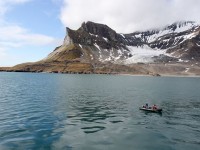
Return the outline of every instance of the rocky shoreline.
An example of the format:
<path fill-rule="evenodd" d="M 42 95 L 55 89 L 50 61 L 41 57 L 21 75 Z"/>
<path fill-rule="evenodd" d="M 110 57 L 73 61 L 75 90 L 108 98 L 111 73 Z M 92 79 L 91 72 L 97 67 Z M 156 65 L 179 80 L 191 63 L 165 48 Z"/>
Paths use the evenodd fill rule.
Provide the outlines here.
<path fill-rule="evenodd" d="M 12 67 L 0 67 L 0 72 L 20 72 L 41 73 L 52 73 L 73 74 L 98 74 L 119 75 L 127 75 L 135 75 L 156 76 L 196 76 L 200 76 L 200 68 L 198 65 L 194 66 L 191 66 L 191 64 L 174 63 L 170 64 L 159 64 L 155 63 L 149 64 L 133 64 L 129 66 L 120 65 L 112 64 L 106 64 L 102 65 L 102 64 L 97 67 L 92 66 L 89 64 L 76 64 L 80 67 L 75 66 L 74 64 L 73 68 L 66 67 L 66 65 L 62 65 L 62 64 L 56 66 L 52 64 L 44 65 L 40 64 L 33 63 L 35 64 L 30 64 L 25 67 L 23 63 L 23 66 L 19 65 Z M 36 66 L 41 66 L 37 68 Z"/>

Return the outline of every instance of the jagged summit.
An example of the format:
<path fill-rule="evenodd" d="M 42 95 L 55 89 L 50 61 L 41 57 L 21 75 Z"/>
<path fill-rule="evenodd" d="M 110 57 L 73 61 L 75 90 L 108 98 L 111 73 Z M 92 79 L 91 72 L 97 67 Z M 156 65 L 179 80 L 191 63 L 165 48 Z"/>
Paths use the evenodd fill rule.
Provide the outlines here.
<path fill-rule="evenodd" d="M 192 21 L 178 21 L 180 22 L 176 22 L 170 25 L 169 25 L 163 29 L 166 30 L 170 30 L 174 32 L 188 31 L 187 30 L 187 29 L 191 29 L 197 26 L 198 24 L 196 22 Z"/>
<path fill-rule="evenodd" d="M 81 26 L 82 29 L 87 32 L 94 34 L 101 34 L 102 32 L 103 31 L 106 35 L 106 33 L 111 31 L 116 33 L 114 30 L 107 26 L 108 25 L 93 22 L 89 21 L 87 22 L 83 22 Z M 103 34 L 102 36 L 104 36 Z"/>
<path fill-rule="evenodd" d="M 88 33 L 90 35 L 94 35 L 102 37 L 108 38 L 108 40 L 113 41 L 117 41 L 118 37 L 119 38 L 117 33 L 115 32 L 117 31 L 115 31 L 106 25 L 104 24 L 96 23 L 89 21 L 85 23 L 84 21 L 81 26 L 77 31 L 77 32 L 82 33 Z M 68 32 L 72 31 L 68 29 Z"/>

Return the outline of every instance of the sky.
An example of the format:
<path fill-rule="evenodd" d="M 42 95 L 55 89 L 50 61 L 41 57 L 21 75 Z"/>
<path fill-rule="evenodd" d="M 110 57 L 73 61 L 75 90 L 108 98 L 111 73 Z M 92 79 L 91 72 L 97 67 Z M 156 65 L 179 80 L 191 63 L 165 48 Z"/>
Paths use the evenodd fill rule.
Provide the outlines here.
<path fill-rule="evenodd" d="M 69 27 L 73 29 L 78 29 L 83 21 L 94 21 L 94 22 L 106 24 L 115 30 L 120 33 L 127 33 L 161 27 L 179 21 L 195 21 L 200 24 L 200 19 L 199 15 L 200 9 L 200 0 L 0 0 L 0 66 L 12 66 L 20 63 L 37 61 L 44 58 L 58 46 L 61 45 L 66 34 L 65 28 Z"/>

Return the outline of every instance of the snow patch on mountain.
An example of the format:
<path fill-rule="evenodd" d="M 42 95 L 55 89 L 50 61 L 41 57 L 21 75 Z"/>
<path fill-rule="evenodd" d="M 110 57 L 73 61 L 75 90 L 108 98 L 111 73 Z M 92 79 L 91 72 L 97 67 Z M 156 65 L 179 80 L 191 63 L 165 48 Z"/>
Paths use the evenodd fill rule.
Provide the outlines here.
<path fill-rule="evenodd" d="M 176 24 L 177 28 L 173 31 L 178 33 L 183 32 L 189 30 L 196 27 L 197 25 L 198 27 L 198 24 L 194 22 L 189 21 L 187 22 L 177 22 Z"/>
<path fill-rule="evenodd" d="M 127 46 L 130 51 L 130 54 L 133 56 L 131 57 L 126 60 L 125 59 L 125 64 L 129 64 L 141 62 L 144 63 L 148 63 L 153 62 L 154 58 L 153 60 L 153 57 L 158 56 L 162 54 L 166 54 L 166 51 L 164 50 L 155 50 L 148 47 L 147 46 L 143 47 L 139 47 Z"/>
<path fill-rule="evenodd" d="M 82 48 L 83 48 L 81 44 L 78 45 Z"/>
<path fill-rule="evenodd" d="M 125 38 L 124 34 L 119 34 L 124 38 L 125 40 Z"/>
<path fill-rule="evenodd" d="M 191 39 L 196 36 L 197 36 L 197 33 L 190 33 L 192 34 L 185 35 L 184 38 L 185 40 L 190 39 Z"/>
<path fill-rule="evenodd" d="M 108 39 L 104 37 L 103 38 L 107 43 L 108 41 Z"/>
<path fill-rule="evenodd" d="M 94 46 L 99 50 L 100 50 L 99 44 L 98 46 L 95 42 Z"/>
<path fill-rule="evenodd" d="M 167 30 L 161 31 L 163 30 L 159 31 L 158 33 L 154 34 L 153 35 L 148 37 L 147 41 L 150 43 L 156 40 L 160 37 L 162 37 L 162 36 L 170 33 L 171 32 Z"/>

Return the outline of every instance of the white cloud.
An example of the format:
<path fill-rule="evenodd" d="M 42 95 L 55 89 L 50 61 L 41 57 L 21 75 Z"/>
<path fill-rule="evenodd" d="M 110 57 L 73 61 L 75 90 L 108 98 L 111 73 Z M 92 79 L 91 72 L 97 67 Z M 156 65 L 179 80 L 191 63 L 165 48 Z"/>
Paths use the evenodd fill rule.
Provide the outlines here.
<path fill-rule="evenodd" d="M 28 45 L 34 45 L 39 46 L 53 44 L 57 43 L 57 40 L 55 38 L 40 34 L 36 34 L 32 33 L 25 29 L 19 26 L 15 25 L 10 25 L 12 26 L 0 26 L 0 45 L 3 45 L 8 47 L 12 47 Z"/>
<path fill-rule="evenodd" d="M 128 32 L 132 32 L 138 30 L 143 30 L 156 27 L 164 26 L 164 25 L 172 23 L 176 21 L 189 20 L 193 21 L 200 22 L 199 12 L 200 8 L 200 0 L 63 0 L 63 6 L 61 10 L 60 18 L 63 24 L 71 28 L 76 29 L 80 26 L 82 22 L 87 21 L 93 21 L 106 24 L 112 28 L 119 32 L 127 33 Z"/>
<path fill-rule="evenodd" d="M 19 50 L 25 48 L 26 46 L 35 47 L 39 46 L 39 47 L 43 46 L 56 45 L 60 44 L 60 39 L 56 39 L 56 38 L 41 34 L 35 33 L 33 33 L 29 30 L 20 26 L 7 21 L 7 17 L 6 15 L 8 11 L 12 11 L 12 8 L 16 5 L 26 3 L 31 1 L 33 0 L 0 0 L 0 65 L 1 67 L 4 63 L 5 65 L 10 61 L 8 60 L 13 61 L 13 60 L 9 53 L 9 50 L 17 49 Z"/>
<path fill-rule="evenodd" d="M 23 56 L 18 55 L 16 54 L 21 53 L 20 51 L 25 48 L 27 49 L 26 53 L 27 53 L 27 57 L 32 57 L 30 54 L 31 52 L 27 52 L 30 51 L 32 49 L 32 53 L 33 53 L 37 52 L 36 51 L 40 47 L 41 50 L 42 46 L 45 50 L 45 46 L 56 46 L 61 44 L 61 40 L 48 36 L 42 34 L 38 34 L 32 33 L 29 31 L 21 27 L 16 25 L 12 25 L 2 26 L 0 24 L 0 66 L 12 66 L 26 61 L 30 61 L 31 59 L 32 58 L 27 59 Z M 10 50 L 14 50 L 16 51 L 14 55 L 14 53 L 9 53 Z M 32 47 L 39 47 L 36 49 L 35 50 L 35 52 L 33 51 Z M 35 61 L 39 59 L 39 58 L 35 60 Z"/>
<path fill-rule="evenodd" d="M 45 45 L 57 42 L 57 39 L 42 34 L 38 34 L 32 33 L 26 29 L 18 25 L 13 24 L 6 21 L 5 14 L 8 10 L 9 9 L 13 7 L 13 5 L 25 3 L 30 1 L 32 0 L 0 0 L 0 41 L 0 46 L 6 46 L 10 47 L 14 46 L 14 47 L 18 46 L 29 45 Z"/>

